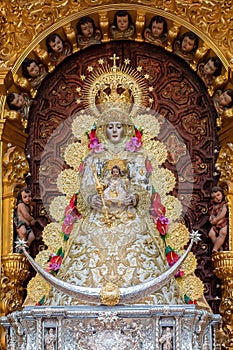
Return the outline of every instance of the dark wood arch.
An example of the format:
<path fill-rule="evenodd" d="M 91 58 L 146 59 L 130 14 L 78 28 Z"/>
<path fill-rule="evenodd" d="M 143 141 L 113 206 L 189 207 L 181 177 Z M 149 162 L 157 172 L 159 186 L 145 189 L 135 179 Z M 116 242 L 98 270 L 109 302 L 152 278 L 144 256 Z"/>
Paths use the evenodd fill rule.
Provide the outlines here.
<path fill-rule="evenodd" d="M 212 272 L 210 242 L 207 235 L 209 228 L 207 211 L 209 200 L 209 189 L 218 181 L 214 176 L 214 167 L 216 156 L 215 150 L 218 146 L 216 131 L 216 111 L 203 83 L 196 74 L 183 59 L 159 47 L 145 43 L 139 43 L 131 41 L 118 41 L 92 46 L 67 58 L 51 73 L 45 78 L 32 105 L 29 118 L 27 152 L 30 157 L 31 177 L 29 181 L 35 203 L 35 213 L 37 217 L 43 215 L 44 202 L 49 203 L 54 196 L 58 193 L 55 180 L 62 169 L 66 167 L 62 156 L 66 145 L 71 141 L 70 128 L 72 121 L 72 115 L 83 108 L 82 103 L 77 104 L 76 99 L 78 98 L 77 87 L 84 85 L 80 75 L 85 74 L 88 66 L 96 66 L 99 59 L 103 57 L 107 61 L 114 52 L 120 57 L 119 63 L 123 63 L 124 59 L 128 58 L 132 67 L 142 66 L 144 72 L 150 75 L 148 86 L 153 84 L 156 88 L 149 93 L 154 102 L 152 108 L 162 114 L 165 119 L 165 124 L 159 136 L 160 140 L 166 143 L 169 150 L 169 158 L 164 165 L 173 172 L 177 179 L 177 186 L 172 193 L 181 200 L 184 211 L 184 220 L 189 229 L 199 230 L 202 235 L 202 242 L 196 246 L 194 251 L 198 260 L 197 273 L 205 283 L 206 289 L 205 295 L 214 312 L 218 312 L 218 302 L 219 292 L 216 288 L 217 281 Z M 47 180 L 43 184 L 39 184 L 39 170 L 42 165 L 44 174 Z M 41 243 L 41 235 L 38 229 L 36 245 Z M 40 192 L 46 190 L 46 194 L 42 200 Z M 51 141 L 50 137 L 53 133 L 57 134 Z M 46 154 L 42 153 L 46 147 Z M 35 254 L 38 249 L 35 245 Z"/>

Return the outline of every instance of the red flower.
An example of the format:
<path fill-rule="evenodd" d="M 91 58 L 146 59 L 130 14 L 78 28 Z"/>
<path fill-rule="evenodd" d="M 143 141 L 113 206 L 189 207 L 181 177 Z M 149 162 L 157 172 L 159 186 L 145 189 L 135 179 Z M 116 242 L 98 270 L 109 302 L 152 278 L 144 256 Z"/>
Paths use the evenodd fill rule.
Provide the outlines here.
<path fill-rule="evenodd" d="M 184 275 L 184 271 L 181 269 L 177 271 L 174 276 L 177 278 L 178 277 L 183 277 Z"/>
<path fill-rule="evenodd" d="M 160 195 L 157 193 L 153 193 L 151 197 L 151 201 L 150 214 L 156 224 L 159 217 L 159 216 L 164 215 L 165 215 L 166 211 L 165 207 L 162 205 Z"/>
<path fill-rule="evenodd" d="M 173 251 L 169 251 L 171 252 L 168 252 L 166 256 L 167 260 L 168 263 L 170 267 L 174 265 L 179 259 L 180 258 L 178 254 L 177 254 Z"/>
<path fill-rule="evenodd" d="M 72 232 L 74 224 L 72 223 L 74 222 L 67 224 L 63 223 L 62 226 L 62 230 L 63 234 L 68 235 Z"/>
<path fill-rule="evenodd" d="M 59 269 L 61 265 L 63 257 L 60 255 L 56 255 L 52 256 L 49 262 L 49 264 L 46 270 L 47 272 L 56 271 L 56 273 Z"/>
<path fill-rule="evenodd" d="M 156 224 L 157 228 L 161 235 L 165 236 L 168 231 L 168 227 L 169 219 L 162 215 L 160 215 L 156 222 Z"/>
<path fill-rule="evenodd" d="M 91 141 L 96 138 L 96 129 L 92 129 L 89 135 L 90 141 Z"/>
<path fill-rule="evenodd" d="M 135 129 L 135 136 L 137 137 L 138 141 L 140 141 L 141 143 L 142 136 L 141 132 L 137 129 Z"/>

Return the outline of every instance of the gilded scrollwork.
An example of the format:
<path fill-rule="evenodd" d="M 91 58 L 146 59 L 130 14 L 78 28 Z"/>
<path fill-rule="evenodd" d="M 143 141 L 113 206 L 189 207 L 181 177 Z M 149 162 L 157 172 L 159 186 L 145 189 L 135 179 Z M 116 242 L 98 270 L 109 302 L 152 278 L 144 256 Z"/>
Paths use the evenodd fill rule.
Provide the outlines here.
<path fill-rule="evenodd" d="M 99 7 L 101 27 L 105 28 L 104 33 L 104 42 L 108 41 L 108 37 L 105 24 L 109 22 L 105 11 L 103 13 L 103 7 L 113 2 L 109 0 L 101 0 L 97 1 L 87 0 L 82 1 L 68 0 L 53 0 L 49 6 L 47 1 L 33 1 L 23 0 L 19 2 L 2 0 L 0 42 L 4 42 L 4 45 L 0 51 L 0 59 L 4 61 L 7 66 L 12 66 L 20 55 L 37 36 L 63 18 L 72 15 L 77 14 L 81 11 L 90 8 Z M 141 31 L 144 21 L 143 5 L 148 6 L 155 10 L 166 11 L 169 17 L 175 14 L 177 23 L 174 23 L 168 34 L 168 49 L 172 47 L 172 42 L 177 35 L 181 26 L 186 22 L 190 23 L 198 29 L 201 37 L 206 37 L 207 42 L 213 42 L 215 47 L 219 48 L 225 64 L 233 57 L 233 49 L 231 43 L 231 34 L 230 23 L 232 16 L 231 2 L 211 0 L 199 1 L 194 3 L 191 1 L 164 1 L 140 0 L 140 8 L 136 19 L 137 33 L 137 39 L 141 42 Z M 124 7 L 124 3 L 133 10 L 138 1 L 131 0 L 118 3 Z M 72 26 L 70 26 L 68 32 L 72 34 Z M 72 41 L 75 47 L 75 40 Z M 76 51 L 76 46 L 73 51 Z"/>
<path fill-rule="evenodd" d="M 233 345 L 233 286 L 233 279 L 232 281 L 233 264 L 232 266 L 233 258 L 232 252 L 225 251 L 215 254 L 212 258 L 214 267 L 214 271 L 217 276 L 222 280 L 222 298 L 220 306 L 220 313 L 223 317 L 222 328 L 227 338 L 223 345 L 223 349 L 231 349 Z"/>
<path fill-rule="evenodd" d="M 1 288 L 1 293 L 0 308 L 2 313 L 7 314 L 16 310 L 21 306 L 23 301 L 24 293 L 25 288 L 23 286 L 23 282 L 28 278 L 30 273 L 29 270 L 29 264 L 25 256 L 21 254 L 11 254 L 2 257 L 2 265 Z"/>
<path fill-rule="evenodd" d="M 15 184 L 23 184 L 25 183 L 25 179 L 24 175 L 29 171 L 29 166 L 23 150 L 22 150 L 16 146 L 12 147 L 9 147 L 3 158 L 3 178 L 4 182 L 10 184 L 10 185 Z"/>

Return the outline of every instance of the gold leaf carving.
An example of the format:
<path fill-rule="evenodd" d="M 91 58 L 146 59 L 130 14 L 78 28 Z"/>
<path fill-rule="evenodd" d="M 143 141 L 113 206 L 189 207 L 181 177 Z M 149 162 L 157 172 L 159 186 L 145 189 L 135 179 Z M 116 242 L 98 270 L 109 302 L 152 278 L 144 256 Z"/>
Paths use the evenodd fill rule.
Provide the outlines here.
<path fill-rule="evenodd" d="M 49 223 L 45 228 L 43 232 L 43 239 L 45 244 L 51 249 L 52 249 L 52 252 L 56 252 L 63 244 L 63 239 L 61 235 L 61 224 L 57 223 Z"/>
<path fill-rule="evenodd" d="M 190 298 L 193 300 L 197 300 L 198 299 L 203 295 L 204 291 L 204 286 L 202 282 L 199 278 L 194 275 L 189 275 L 181 278 L 177 279 L 177 281 L 183 294 L 185 294 Z"/>
<path fill-rule="evenodd" d="M 79 185 L 80 181 L 77 171 L 70 169 L 65 169 L 58 175 L 57 182 L 57 186 L 60 192 L 64 194 L 69 198 L 70 197 L 75 193 L 77 193 L 79 189 Z"/>
<path fill-rule="evenodd" d="M 188 243 L 189 239 L 189 232 L 187 228 L 184 224 L 181 223 L 177 224 L 171 223 L 171 225 L 169 227 L 169 234 L 166 238 L 166 241 L 167 245 L 171 246 L 175 251 L 179 251 Z"/>
<path fill-rule="evenodd" d="M 53 219 L 54 219 L 59 222 L 62 218 L 65 208 L 68 204 L 68 201 L 65 196 L 58 196 L 53 199 L 49 207 L 49 212 Z"/>
<path fill-rule="evenodd" d="M 48 294 L 48 293 L 50 289 L 51 288 L 49 284 L 45 282 L 45 280 L 38 274 L 33 278 L 32 278 L 28 284 L 27 289 L 27 291 L 28 297 L 32 299 L 32 300 L 36 300 L 39 301 L 44 295 Z"/>
<path fill-rule="evenodd" d="M 86 154 L 88 149 L 87 146 L 87 141 L 85 144 L 77 142 L 72 144 L 71 144 L 66 148 L 64 156 L 66 163 L 77 171 L 78 168 L 81 160 L 85 157 Z"/>

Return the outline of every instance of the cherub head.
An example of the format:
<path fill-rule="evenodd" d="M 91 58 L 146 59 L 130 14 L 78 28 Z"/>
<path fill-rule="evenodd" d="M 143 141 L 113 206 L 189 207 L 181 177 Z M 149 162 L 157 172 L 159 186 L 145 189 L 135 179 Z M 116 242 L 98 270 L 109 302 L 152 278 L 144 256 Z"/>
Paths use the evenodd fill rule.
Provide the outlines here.
<path fill-rule="evenodd" d="M 40 74 L 40 69 L 39 65 L 37 61 L 31 58 L 25 58 L 23 62 L 22 63 L 22 73 L 24 77 L 28 79 L 31 78 L 35 78 L 39 76 Z"/>
<path fill-rule="evenodd" d="M 8 105 L 11 110 L 19 111 L 26 103 L 24 98 L 21 94 L 14 92 L 9 92 L 7 96 L 7 103 Z"/>
<path fill-rule="evenodd" d="M 222 203 L 225 198 L 224 192 L 222 188 L 218 186 L 214 186 L 211 190 L 211 198 L 213 203 L 218 204 Z"/>
<path fill-rule="evenodd" d="M 127 30 L 132 24 L 132 20 L 131 16 L 128 11 L 124 10 L 120 10 L 116 12 L 114 16 L 113 24 L 119 31 L 123 32 Z"/>
<path fill-rule="evenodd" d="M 210 75 L 216 76 L 220 75 L 222 67 L 222 63 L 219 58 L 215 56 L 216 57 L 209 57 L 205 64 L 203 68 L 204 74 L 212 76 Z"/>
<path fill-rule="evenodd" d="M 32 199 L 31 190 L 25 187 L 26 188 L 23 188 L 18 192 L 16 201 L 16 205 L 20 204 L 18 203 L 23 203 L 27 205 L 29 205 L 31 203 Z"/>
<path fill-rule="evenodd" d="M 49 35 L 46 40 L 46 44 L 48 52 L 50 52 L 59 53 L 63 51 L 64 46 L 64 42 L 60 35 L 56 33 L 52 33 L 54 34 Z"/>
<path fill-rule="evenodd" d="M 197 35 L 192 32 L 185 32 L 182 36 L 180 42 L 180 48 L 183 53 L 194 53 L 198 46 L 199 40 Z"/>
<path fill-rule="evenodd" d="M 233 91 L 232 89 L 228 89 L 226 90 L 219 95 L 219 103 L 222 107 L 231 108 L 233 105 Z"/>
<path fill-rule="evenodd" d="M 158 37 L 162 35 L 163 34 L 167 33 L 167 23 L 165 19 L 161 16 L 154 16 L 150 21 L 148 28 L 152 31 L 151 32 L 154 36 L 158 36 Z"/>
<path fill-rule="evenodd" d="M 90 37 L 94 36 L 96 29 L 94 21 L 91 17 L 87 16 L 83 16 L 78 22 L 76 27 L 78 35 L 81 35 L 87 38 L 92 38 Z"/>

